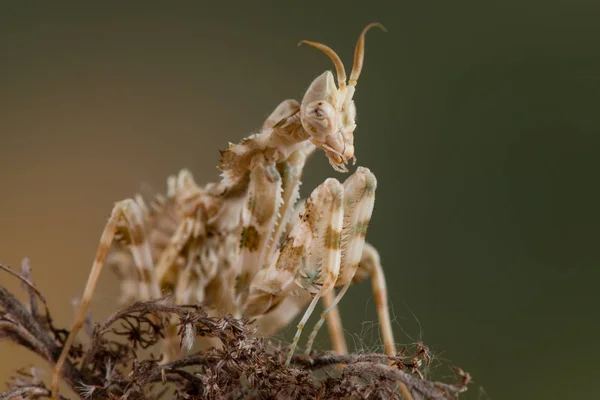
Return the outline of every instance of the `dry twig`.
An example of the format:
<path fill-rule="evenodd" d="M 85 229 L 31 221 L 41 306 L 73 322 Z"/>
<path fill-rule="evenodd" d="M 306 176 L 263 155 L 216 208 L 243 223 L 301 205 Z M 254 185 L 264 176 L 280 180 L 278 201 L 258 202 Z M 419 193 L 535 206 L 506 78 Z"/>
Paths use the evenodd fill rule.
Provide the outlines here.
<path fill-rule="evenodd" d="M 294 357 L 290 368 L 285 366 L 287 350 L 255 335 L 246 325 L 246 321 L 230 317 L 210 317 L 200 306 L 178 306 L 170 304 L 168 299 L 134 303 L 119 310 L 102 323 L 95 326 L 89 346 L 75 346 L 69 354 L 68 361 L 61 377 L 80 398 L 102 398 L 157 399 L 165 396 L 188 399 L 273 398 L 333 399 L 350 398 L 378 398 L 401 399 L 395 383 L 401 382 L 408 388 L 415 399 L 439 399 L 454 398 L 466 390 L 467 374 L 462 372 L 462 382 L 451 384 L 423 380 L 416 371 L 421 363 L 413 361 L 418 358 L 426 362 L 426 352 L 419 351 L 414 355 L 390 357 L 382 354 L 357 354 L 342 356 L 331 353 L 323 353 L 308 357 Z M 4 288 L 0 287 L 0 337 L 26 347 L 52 364 L 56 361 L 68 332 L 56 329 L 53 325 L 47 307 L 43 315 L 32 303 L 39 300 L 46 307 L 46 301 L 31 280 L 30 268 L 26 267 L 21 275 L 5 266 L 0 265 L 1 269 L 21 280 L 29 294 L 29 310 Z M 174 316 L 178 321 L 179 333 L 182 342 L 193 340 L 197 336 L 218 338 L 222 346 L 200 352 L 166 363 L 151 354 L 145 358 L 140 350 L 153 348 L 164 336 L 164 331 Z M 0 395 L 0 400 L 12 398 L 39 398 L 50 397 L 50 392 L 41 380 L 32 375 L 21 373 L 21 377 L 9 383 L 9 390 Z M 337 364 L 345 364 L 340 373 L 330 367 Z M 317 371 L 328 371 L 324 375 Z"/>

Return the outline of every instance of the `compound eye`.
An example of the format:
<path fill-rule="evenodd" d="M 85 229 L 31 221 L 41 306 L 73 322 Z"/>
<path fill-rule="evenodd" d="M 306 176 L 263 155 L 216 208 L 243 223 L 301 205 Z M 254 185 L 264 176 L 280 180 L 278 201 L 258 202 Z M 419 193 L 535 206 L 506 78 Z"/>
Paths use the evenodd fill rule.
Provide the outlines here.
<path fill-rule="evenodd" d="M 345 109 L 345 124 L 354 124 L 356 117 L 356 109 L 354 101 L 351 101 Z"/>
<path fill-rule="evenodd" d="M 304 110 L 303 121 L 311 134 L 317 138 L 321 138 L 330 134 L 336 130 L 336 112 L 333 106 L 329 103 L 323 100 L 318 100 L 309 103 Z"/>

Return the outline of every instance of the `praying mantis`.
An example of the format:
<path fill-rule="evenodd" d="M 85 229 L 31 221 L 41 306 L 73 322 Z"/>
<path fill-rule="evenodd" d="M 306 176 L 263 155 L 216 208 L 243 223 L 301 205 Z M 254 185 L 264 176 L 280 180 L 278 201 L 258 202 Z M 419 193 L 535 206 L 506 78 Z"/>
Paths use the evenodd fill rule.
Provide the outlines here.
<path fill-rule="evenodd" d="M 370 276 L 385 349 L 388 356 L 396 353 L 388 309 L 386 284 L 378 253 L 365 239 L 374 204 L 377 181 L 375 175 L 367 168 L 359 166 L 343 183 L 331 177 L 315 188 L 305 201 L 298 200 L 302 172 L 308 157 L 318 149 L 322 150 L 335 171 L 347 174 L 349 162 L 356 163 L 354 133 L 356 126 L 356 108 L 353 98 L 363 66 L 366 33 L 374 26 L 386 30 L 380 23 L 371 23 L 363 29 L 356 44 L 352 69 L 348 79 L 342 61 L 332 49 L 324 44 L 304 40 L 299 42 L 324 52 L 334 64 L 337 80 L 331 71 L 323 72 L 310 84 L 301 102 L 288 99 L 279 104 L 264 123 L 262 129 L 221 152 L 221 180 L 202 186 L 198 185 L 189 171 L 185 169 L 167 179 L 167 194 L 156 195 L 149 204 L 140 196 L 117 202 L 101 235 L 96 256 L 72 327 L 53 372 L 51 391 L 56 396 L 61 370 L 77 333 L 83 325 L 100 274 L 105 264 L 111 264 L 120 274 L 124 301 L 159 299 L 166 291 L 171 291 L 177 304 L 200 303 L 219 312 L 254 319 L 259 333 L 272 334 L 285 326 L 308 305 L 300 321 L 285 364 L 289 366 L 304 327 L 319 301 L 323 299 L 327 305 L 309 337 L 304 354 L 309 355 L 319 328 L 328 319 L 334 350 L 345 353 L 346 347 L 336 307 L 352 283 Z"/>

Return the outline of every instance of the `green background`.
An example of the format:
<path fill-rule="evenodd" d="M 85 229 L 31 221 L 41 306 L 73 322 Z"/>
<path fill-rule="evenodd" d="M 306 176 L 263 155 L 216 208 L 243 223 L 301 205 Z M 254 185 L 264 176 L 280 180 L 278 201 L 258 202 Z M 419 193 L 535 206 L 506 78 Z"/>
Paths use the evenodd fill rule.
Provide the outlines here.
<path fill-rule="evenodd" d="M 22 256 L 31 257 L 36 283 L 47 297 L 59 325 L 72 322 L 71 298 L 81 295 L 101 230 L 113 203 L 147 187 L 163 191 L 166 176 L 187 166 L 201 183 L 217 179 L 218 149 L 257 130 L 271 110 L 285 98 L 300 98 L 312 79 L 333 65 L 315 49 L 295 46 L 300 39 L 318 40 L 334 48 L 350 68 L 354 44 L 363 25 L 380 20 L 390 32 L 371 31 L 367 37 L 365 66 L 355 95 L 359 118 L 355 138 L 357 161 L 379 177 L 376 204 L 368 238 L 380 250 L 388 280 L 397 342 L 411 343 L 422 338 L 442 365 L 434 370 L 435 377 L 452 379 L 451 364 L 469 371 L 475 380 L 466 399 L 599 398 L 598 359 L 600 355 L 597 282 L 600 277 L 598 191 L 600 116 L 600 5 L 593 1 L 506 1 L 498 2 L 472 1 L 335 2 L 223 3 L 174 3 L 154 6 L 151 2 L 81 5 L 44 2 L 1 2 L 0 9 L 0 261 L 18 268 Z M 369 283 L 351 288 L 340 308 L 351 349 L 367 351 L 380 343 Z M 96 318 L 104 318 L 116 305 L 119 285 L 108 269 L 103 275 L 92 307 Z M 345 178 L 331 169 L 321 151 L 312 156 L 304 175 L 303 196 L 329 176 Z M 37 360 L 21 350 L 0 342 L 0 378 L 4 382 L 12 370 Z M 3 273 L 0 283 L 16 291 L 19 285 Z M 319 335 L 319 347 L 328 347 L 326 332 Z M 293 330 L 291 326 L 283 335 L 288 341 Z"/>

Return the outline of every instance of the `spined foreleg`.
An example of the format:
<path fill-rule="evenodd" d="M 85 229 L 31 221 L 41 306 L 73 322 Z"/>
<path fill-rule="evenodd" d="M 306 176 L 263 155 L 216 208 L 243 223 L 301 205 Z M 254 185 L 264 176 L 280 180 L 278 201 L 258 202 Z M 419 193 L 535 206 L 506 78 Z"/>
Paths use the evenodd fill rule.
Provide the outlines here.
<path fill-rule="evenodd" d="M 341 245 L 341 267 L 335 285 L 342 287 L 338 294 L 323 311 L 320 319 L 315 326 L 310 336 L 304 354 L 309 354 L 318 331 L 324 322 L 326 317 L 337 305 L 346 292 L 351 283 L 362 256 L 366 233 L 373 209 L 377 182 L 375 177 L 367 168 L 359 167 L 356 172 L 344 182 L 344 212 Z M 335 330 L 337 324 L 332 321 Z M 339 338 L 333 341 L 339 343 Z M 341 329 L 337 330 L 341 333 Z"/>

